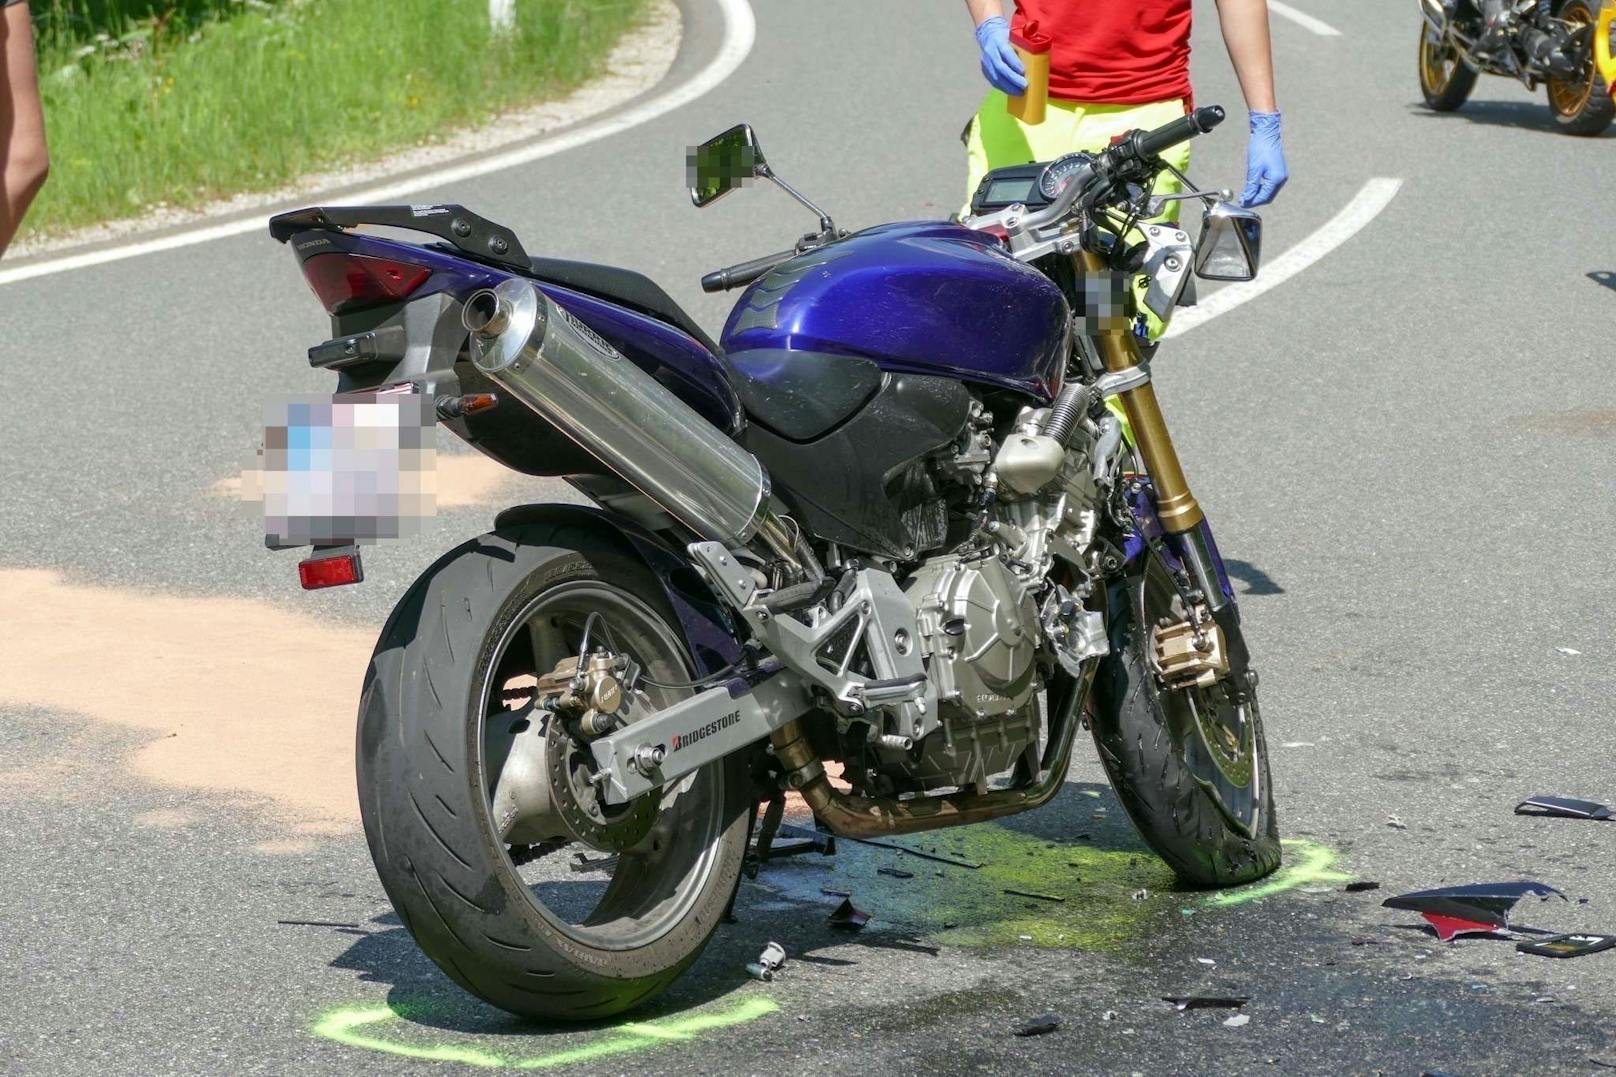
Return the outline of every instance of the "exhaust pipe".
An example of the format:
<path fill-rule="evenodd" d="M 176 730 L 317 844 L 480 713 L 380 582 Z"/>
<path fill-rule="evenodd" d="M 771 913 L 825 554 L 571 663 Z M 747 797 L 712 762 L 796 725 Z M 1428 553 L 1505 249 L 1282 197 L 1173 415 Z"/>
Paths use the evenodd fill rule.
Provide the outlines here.
<path fill-rule="evenodd" d="M 1041 773 L 1025 787 L 983 793 L 928 796 L 907 799 L 865 797 L 842 791 L 831 784 L 800 720 L 792 720 L 771 734 L 771 746 L 784 771 L 786 784 L 804 798 L 818 820 L 836 835 L 857 840 L 937 829 L 986 821 L 1036 808 L 1052 799 L 1066 781 L 1080 710 L 1088 695 L 1099 660 L 1090 660 L 1079 677 L 1071 678 L 1058 698 L 1052 690 L 1049 698 L 1050 734 L 1041 763 Z"/>
<path fill-rule="evenodd" d="M 475 366 L 503 389 L 561 431 L 701 537 L 736 549 L 758 537 L 800 571 L 804 566 L 794 551 L 793 535 L 768 507 L 770 483 L 762 464 L 530 282 L 512 278 L 468 298 L 463 313 Z"/>

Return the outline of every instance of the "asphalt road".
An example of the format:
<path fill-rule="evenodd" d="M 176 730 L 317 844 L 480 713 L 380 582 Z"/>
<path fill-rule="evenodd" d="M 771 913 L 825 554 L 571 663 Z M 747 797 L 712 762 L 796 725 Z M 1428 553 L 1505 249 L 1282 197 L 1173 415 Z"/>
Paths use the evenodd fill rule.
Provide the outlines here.
<path fill-rule="evenodd" d="M 369 555 L 365 586 L 308 596 L 296 589 L 292 557 L 258 549 L 251 514 L 213 489 L 249 459 L 267 398 L 329 387 L 301 358 L 326 325 L 285 250 L 256 234 L 0 287 L 0 348 L 11 391 L 0 439 L 0 610 L 8 634 L 0 680 L 0 1071 L 23 1073 L 424 1073 L 503 1064 L 568 1072 L 1579 1073 L 1616 1060 L 1610 1022 L 1616 953 L 1552 962 L 1488 940 L 1442 944 L 1378 902 L 1387 892 L 1526 876 L 1561 886 L 1573 900 L 1522 908 L 1521 920 L 1544 927 L 1616 932 L 1616 826 L 1513 817 L 1518 799 L 1546 791 L 1616 800 L 1611 743 L 1615 392 L 1607 375 L 1616 307 L 1608 196 L 1616 139 L 1572 140 L 1554 132 L 1541 96 L 1489 79 L 1463 113 L 1437 117 L 1418 108 L 1413 3 L 1296 1 L 1342 33 L 1324 37 L 1276 17 L 1274 31 L 1292 182 L 1266 217 L 1271 255 L 1306 239 L 1376 176 L 1403 180 L 1398 197 L 1362 232 L 1285 284 L 1169 343 L 1155 371 L 1188 470 L 1243 581 L 1242 604 L 1260 663 L 1288 865 L 1274 883 L 1227 897 L 1180 893 L 1129 832 L 1093 758 L 1081 752 L 1067 790 L 1041 813 L 912 842 L 988 863 L 976 871 L 855 846 L 766 870 L 696 968 L 638 1022 L 586 1029 L 525 1026 L 467 998 L 418 953 L 381 897 L 355 820 L 310 821 L 342 798 L 363 647 L 403 588 L 439 551 L 484 529 L 501 502 L 555 494 L 545 483 L 512 483 L 487 503 L 446 511 L 424 536 Z M 781 247 L 813 223 L 780 192 L 751 189 L 697 214 L 682 192 L 683 148 L 741 119 L 754 124 L 775 168 L 850 226 L 949 213 L 964 195 L 960 131 L 981 90 L 963 12 L 823 1 L 758 5 L 756 46 L 723 87 L 650 124 L 542 162 L 418 196 L 462 202 L 515 228 L 531 251 L 624 264 L 651 273 L 715 332 L 726 305 L 696 288 L 701 272 Z M 1239 105 L 1210 4 L 1201 4 L 1194 72 L 1200 101 Z M 1193 174 L 1209 185 L 1240 187 L 1245 142 L 1234 123 L 1197 146 Z M 719 43 L 712 4 L 691 0 L 675 81 L 703 65 Z M 1244 1027 L 1225 1027 L 1226 1011 L 1173 1012 L 1158 996 L 1203 990 L 1250 995 Z M 851 889 L 877 919 L 856 937 L 828 931 L 823 887 Z M 331 751 L 253 770 L 283 724 L 307 732 Z M 740 969 L 771 938 L 792 955 L 774 984 L 750 982 Z M 183 691 L 187 717 L 167 731 L 146 679 Z M 1044 1011 L 1063 1017 L 1058 1033 L 1024 1040 L 1011 1029 Z M 1348 879 L 1381 881 L 1381 892 L 1344 893 Z"/>

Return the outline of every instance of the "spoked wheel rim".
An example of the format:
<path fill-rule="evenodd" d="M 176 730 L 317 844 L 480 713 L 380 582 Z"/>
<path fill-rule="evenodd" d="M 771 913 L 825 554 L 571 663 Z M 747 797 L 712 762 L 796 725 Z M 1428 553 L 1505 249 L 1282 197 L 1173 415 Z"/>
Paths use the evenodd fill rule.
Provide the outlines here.
<path fill-rule="evenodd" d="M 1550 75 L 1546 85 L 1551 106 L 1557 114 L 1567 117 L 1577 116 L 1588 104 L 1597 88 L 1597 75 L 1591 46 L 1584 56 L 1576 77 L 1569 80 Z M 1595 15 L 1583 0 L 1574 0 L 1560 12 L 1559 19 L 1569 25 L 1574 32 L 1595 25 Z"/>
<path fill-rule="evenodd" d="M 1257 833 L 1264 796 L 1259 716 L 1254 692 L 1243 692 L 1244 701 L 1238 700 L 1226 678 L 1212 685 L 1162 690 L 1161 700 L 1170 733 L 1182 747 L 1184 763 L 1232 826 L 1250 838 Z M 1142 605 L 1146 625 L 1165 619 L 1182 619 L 1183 613 L 1177 590 L 1165 567 L 1151 556 L 1142 586 Z"/>
<path fill-rule="evenodd" d="M 1440 95 L 1448 89 L 1462 61 L 1456 49 L 1446 43 L 1439 32 L 1426 25 L 1422 33 L 1419 55 L 1419 63 L 1422 82 L 1426 90 L 1433 95 Z"/>
<path fill-rule="evenodd" d="M 662 619 L 638 598 L 602 582 L 580 581 L 549 588 L 529 601 L 504 630 L 487 665 L 477 704 L 479 749 L 487 823 L 533 908 L 552 926 L 583 945 L 606 950 L 638 949 L 658 940 L 687 918 L 717 868 L 724 802 L 722 769 L 709 766 L 662 792 L 650 819 L 631 819 L 645 808 L 639 801 L 597 814 L 596 819 L 633 843 L 622 849 L 582 843 L 564 834 L 523 833 L 526 819 L 496 816 L 494 790 L 509 768 L 528 767 L 564 783 L 584 756 L 576 750 L 552 769 L 554 744 L 571 742 L 554 715 L 533 708 L 531 693 L 524 702 L 520 689 L 577 651 L 591 614 L 601 614 L 591 633 L 592 648 L 605 635 L 657 680 L 673 683 L 688 678 L 682 645 Z M 674 702 L 683 691 L 646 687 L 651 706 L 659 708 Z"/>

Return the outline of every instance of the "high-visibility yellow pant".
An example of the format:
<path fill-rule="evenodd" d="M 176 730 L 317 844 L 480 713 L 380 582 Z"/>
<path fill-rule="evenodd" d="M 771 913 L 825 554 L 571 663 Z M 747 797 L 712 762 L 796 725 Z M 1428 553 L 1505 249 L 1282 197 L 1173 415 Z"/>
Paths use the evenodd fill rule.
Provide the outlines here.
<path fill-rule="evenodd" d="M 969 213 L 968 201 L 987 172 L 998 168 L 1041 161 L 1046 162 L 1072 152 L 1104 150 L 1116 136 L 1138 129 L 1151 130 L 1184 116 L 1186 103 L 1178 99 L 1144 104 L 1116 104 L 1088 103 L 1050 99 L 1043 124 L 1027 125 L 1008 113 L 1004 93 L 990 90 L 966 132 L 968 164 L 967 205 L 961 216 Z M 1187 141 L 1163 154 L 1163 160 L 1182 172 L 1188 169 L 1191 144 Z M 1157 194 L 1178 193 L 1183 187 L 1173 172 L 1162 171 L 1153 190 Z M 1160 321 L 1146 310 L 1147 323 L 1152 340 L 1161 334 Z M 1179 202 L 1169 202 L 1159 220 L 1177 220 Z M 1142 311 L 1143 288 L 1134 282 Z"/>

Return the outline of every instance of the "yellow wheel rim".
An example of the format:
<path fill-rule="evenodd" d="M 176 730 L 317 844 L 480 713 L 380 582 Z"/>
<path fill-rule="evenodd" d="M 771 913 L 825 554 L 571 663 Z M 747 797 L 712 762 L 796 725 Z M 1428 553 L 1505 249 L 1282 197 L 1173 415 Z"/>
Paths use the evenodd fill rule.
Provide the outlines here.
<path fill-rule="evenodd" d="M 1574 81 L 1551 77 L 1548 81 L 1548 94 L 1552 106 L 1558 114 L 1568 117 L 1576 116 L 1587 105 L 1595 90 L 1598 72 L 1591 56 L 1583 71 Z M 1595 18 L 1586 0 L 1574 0 L 1561 11 L 1560 19 L 1576 30 L 1595 23 Z M 1600 42 L 1595 40 L 1596 51 Z M 1608 47 L 1608 33 L 1605 42 Z"/>
<path fill-rule="evenodd" d="M 1605 82 L 1607 88 L 1616 94 L 1616 54 L 1613 54 L 1613 37 L 1616 37 L 1616 1 L 1606 5 L 1599 18 L 1594 36 L 1594 57 L 1596 66 Z"/>
<path fill-rule="evenodd" d="M 1461 61 L 1456 50 L 1444 46 L 1439 37 L 1428 27 L 1422 27 L 1419 55 L 1419 66 L 1423 86 L 1431 94 L 1438 95 L 1445 91 L 1452 80 L 1455 72 Z"/>

